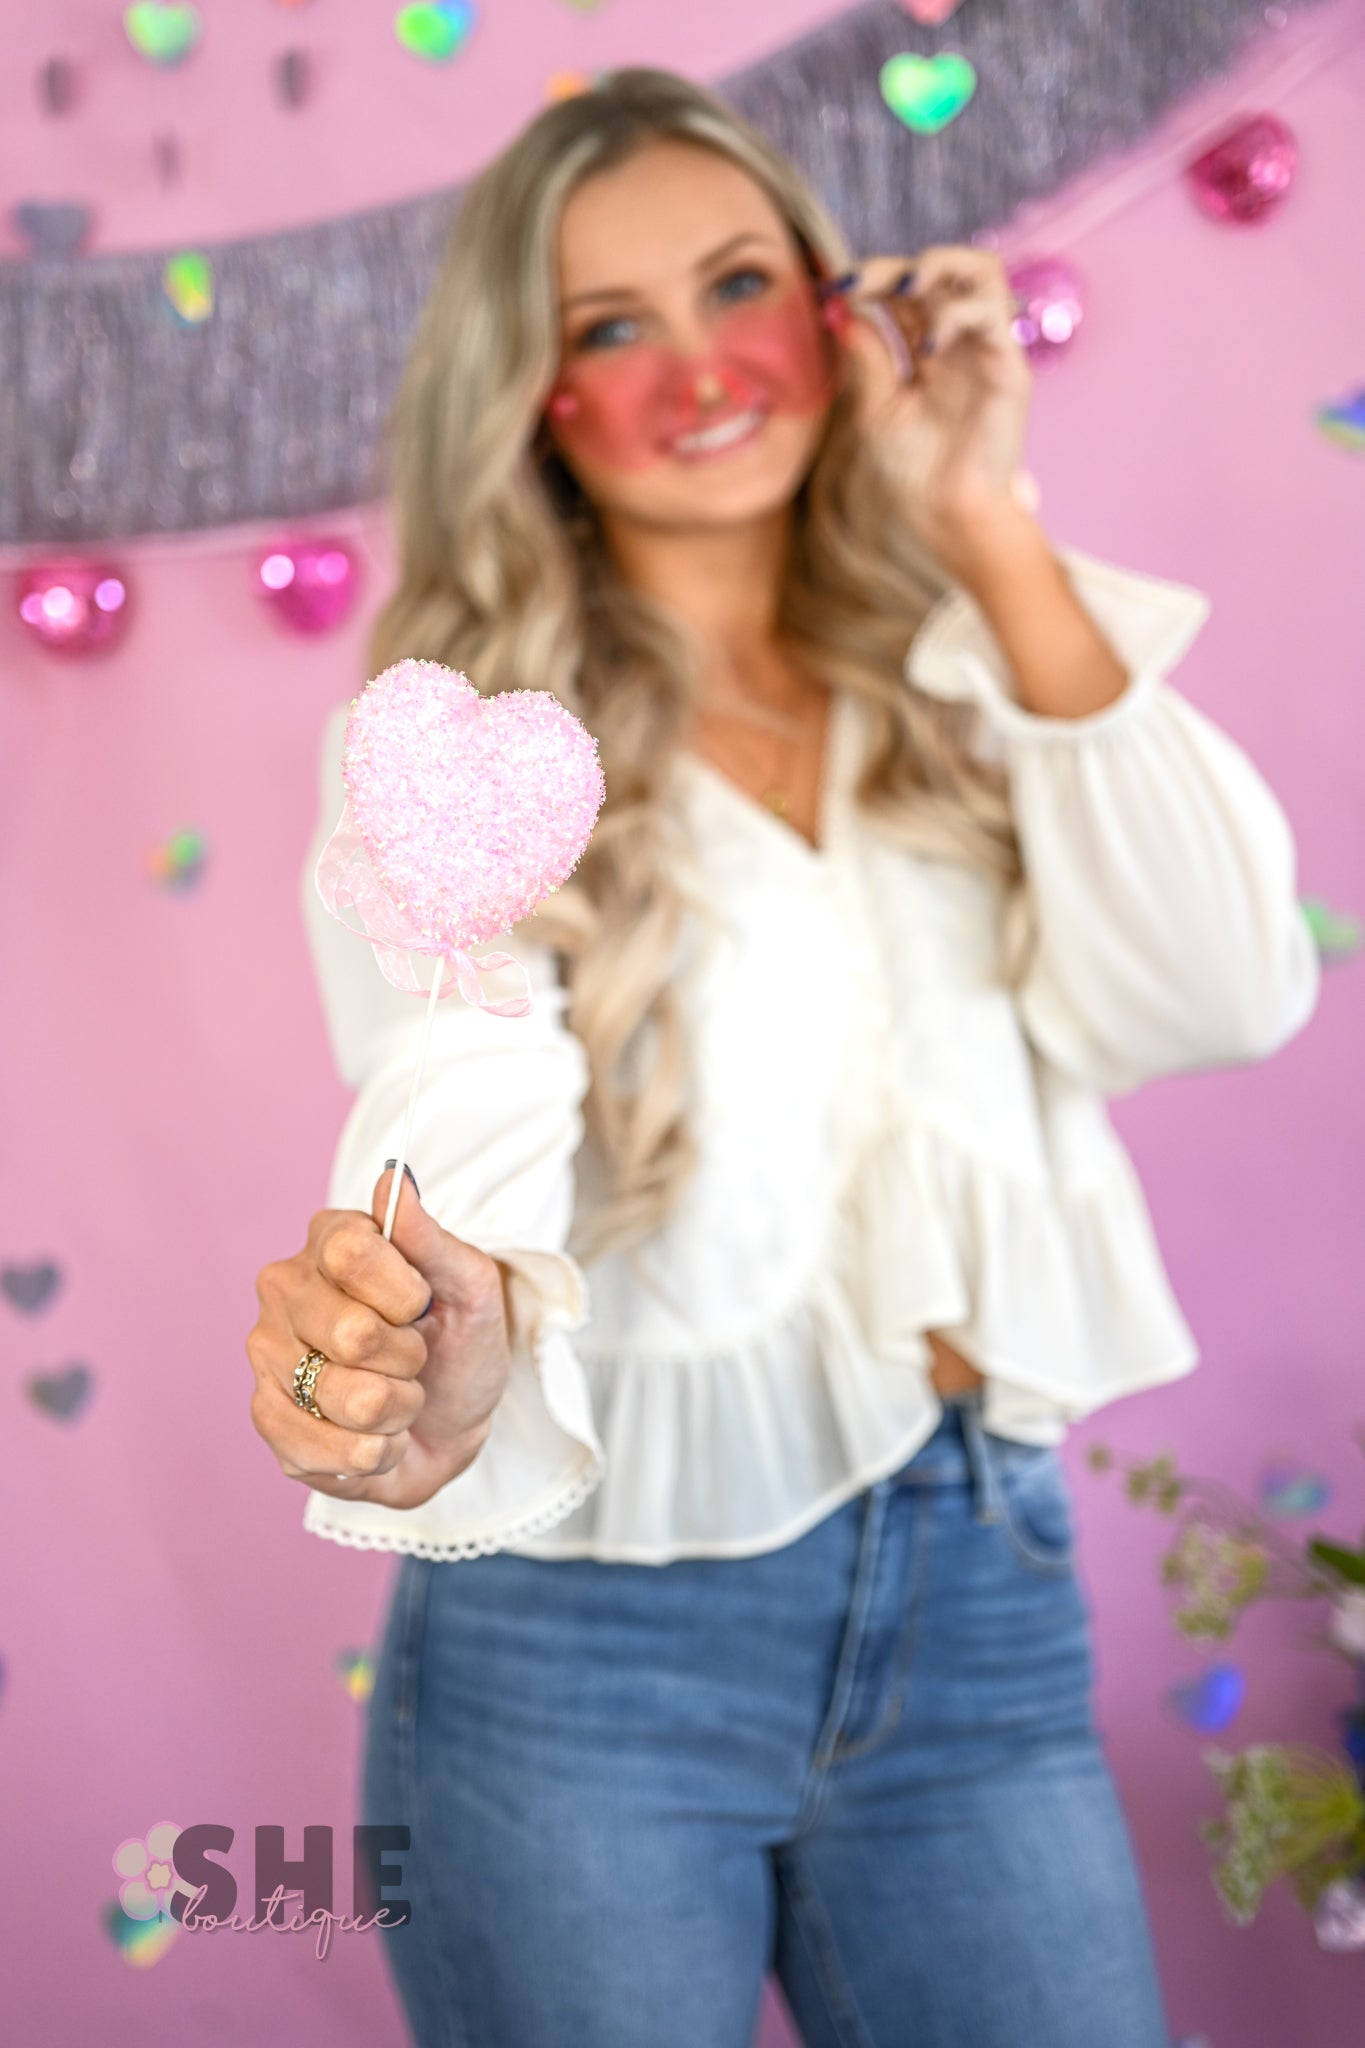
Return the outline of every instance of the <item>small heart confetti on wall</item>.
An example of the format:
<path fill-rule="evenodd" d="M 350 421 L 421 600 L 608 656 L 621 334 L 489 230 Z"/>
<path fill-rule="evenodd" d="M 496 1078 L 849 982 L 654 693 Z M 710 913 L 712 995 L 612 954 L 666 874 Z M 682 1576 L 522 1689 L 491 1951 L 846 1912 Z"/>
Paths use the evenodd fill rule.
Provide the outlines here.
<path fill-rule="evenodd" d="M 1203 1733 L 1214 1733 L 1226 1728 L 1234 1720 L 1244 1701 L 1246 1689 L 1246 1678 L 1240 1667 L 1229 1664 L 1215 1666 L 1196 1677 L 1179 1681 L 1168 1688 L 1165 1697 L 1173 1712 L 1189 1727 Z"/>
<path fill-rule="evenodd" d="M 164 0 L 137 0 L 124 13 L 124 27 L 129 42 L 139 55 L 160 66 L 172 66 L 186 59 L 198 43 L 202 26 L 197 10 L 190 4 L 164 4 Z"/>
<path fill-rule="evenodd" d="M 78 76 L 75 66 L 63 56 L 50 59 L 41 67 L 38 77 L 38 95 L 40 103 L 46 111 L 56 116 L 63 116 L 75 106 L 78 95 Z"/>
<path fill-rule="evenodd" d="M 183 252 L 168 259 L 163 272 L 163 287 L 166 300 L 177 319 L 187 326 L 196 326 L 207 320 L 212 314 L 214 284 L 212 263 L 208 257 L 198 252 Z"/>
<path fill-rule="evenodd" d="M 1300 900 L 1300 908 L 1307 921 L 1324 961 L 1329 964 L 1352 956 L 1360 950 L 1362 936 L 1361 924 L 1358 919 L 1334 912 L 1323 899 L 1305 898 Z"/>
<path fill-rule="evenodd" d="M 1365 453 L 1365 386 L 1341 401 L 1318 408 L 1314 416 L 1319 431 L 1327 438 L 1356 453 Z"/>
<path fill-rule="evenodd" d="M 374 1662 L 368 1652 L 351 1650 L 338 1653 L 334 1660 L 334 1669 L 353 1699 L 362 1703 L 369 1699 L 373 1691 L 375 1672 Z"/>
<path fill-rule="evenodd" d="M 467 39 L 475 20 L 474 8 L 463 0 L 416 0 L 416 4 L 401 7 L 395 18 L 395 33 L 401 45 L 415 55 L 431 62 L 445 62 L 457 53 Z"/>
<path fill-rule="evenodd" d="M 1259 1485 L 1260 1505 L 1265 1513 L 1278 1519 L 1291 1519 L 1318 1514 L 1331 1499 L 1331 1484 L 1321 1473 L 1301 1471 L 1285 1466 L 1270 1466 L 1262 1473 Z"/>
<path fill-rule="evenodd" d="M 545 98 L 550 101 L 558 101 L 570 98 L 592 89 L 594 79 L 586 73 L 570 71 L 553 73 L 545 84 Z"/>
<path fill-rule="evenodd" d="M 957 12 L 963 0 L 900 0 L 900 4 L 907 15 L 921 26 L 933 27 L 942 25 Z"/>
<path fill-rule="evenodd" d="M 193 830 L 185 829 L 171 835 L 160 847 L 153 849 L 146 858 L 146 868 L 151 877 L 167 889 L 186 893 L 201 879 L 207 850 L 203 835 Z"/>
<path fill-rule="evenodd" d="M 89 1368 L 82 1364 L 72 1364 L 60 1372 L 31 1374 L 26 1383 L 27 1392 L 35 1405 L 58 1420 L 71 1421 L 77 1419 L 89 1402 L 94 1389 L 94 1378 Z"/>
<path fill-rule="evenodd" d="M 62 1282 L 62 1270 L 51 1260 L 41 1260 L 26 1265 L 8 1264 L 0 1269 L 0 1291 L 13 1307 L 25 1314 L 36 1314 L 54 1297 Z"/>
<path fill-rule="evenodd" d="M 92 217 L 90 209 L 82 203 L 73 201 L 45 202 L 27 200 L 19 202 L 11 209 L 12 226 L 34 256 L 72 257 L 80 252 L 90 232 Z"/>
<path fill-rule="evenodd" d="M 905 52 L 889 58 L 880 69 L 879 82 L 883 100 L 900 121 L 915 133 L 932 134 L 942 129 L 960 114 L 974 95 L 977 81 L 975 71 L 969 60 L 957 53 L 942 52 L 930 58 Z"/>
<path fill-rule="evenodd" d="M 178 1922 L 163 1914 L 147 1921 L 136 1921 L 125 1913 L 119 1901 L 115 1899 L 106 1906 L 102 1917 L 105 1930 L 126 1961 L 133 1966 L 147 1967 L 159 1961 L 178 1936 L 184 1931 Z"/>
<path fill-rule="evenodd" d="M 291 49 L 276 57 L 273 68 L 273 76 L 276 95 L 282 105 L 294 109 L 304 104 L 310 94 L 312 82 L 312 63 L 307 51 Z"/>

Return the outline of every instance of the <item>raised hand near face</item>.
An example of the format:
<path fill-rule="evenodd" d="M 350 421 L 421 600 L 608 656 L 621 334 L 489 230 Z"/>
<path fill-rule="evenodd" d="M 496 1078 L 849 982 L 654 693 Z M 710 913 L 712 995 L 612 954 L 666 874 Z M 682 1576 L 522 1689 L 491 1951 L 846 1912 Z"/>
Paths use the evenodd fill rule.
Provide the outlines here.
<path fill-rule="evenodd" d="M 1032 380 L 1027 355 L 1010 330 L 1015 304 L 1000 257 L 968 244 L 929 247 L 912 258 L 876 256 L 823 292 L 826 320 L 857 362 L 861 422 L 912 528 L 949 573 L 957 576 L 992 521 L 1017 522 L 1021 504 L 1015 481 L 1023 456 Z"/>

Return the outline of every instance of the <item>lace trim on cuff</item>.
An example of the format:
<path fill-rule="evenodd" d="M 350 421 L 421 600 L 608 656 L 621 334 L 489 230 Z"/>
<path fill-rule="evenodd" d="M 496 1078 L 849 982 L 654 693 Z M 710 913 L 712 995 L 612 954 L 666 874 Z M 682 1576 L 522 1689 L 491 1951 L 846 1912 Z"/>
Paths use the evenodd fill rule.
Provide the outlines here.
<path fill-rule="evenodd" d="M 494 1554 L 522 1540 L 545 1534 L 585 1501 L 597 1487 L 605 1471 L 606 1458 L 600 1453 L 590 1453 L 590 1466 L 579 1474 L 567 1489 L 533 1515 L 525 1516 L 510 1526 L 478 1537 L 441 1540 L 416 1538 L 401 1529 L 356 1531 L 330 1526 L 310 1527 L 310 1533 L 349 1547 L 408 1554 L 437 1561 L 456 1561 Z"/>

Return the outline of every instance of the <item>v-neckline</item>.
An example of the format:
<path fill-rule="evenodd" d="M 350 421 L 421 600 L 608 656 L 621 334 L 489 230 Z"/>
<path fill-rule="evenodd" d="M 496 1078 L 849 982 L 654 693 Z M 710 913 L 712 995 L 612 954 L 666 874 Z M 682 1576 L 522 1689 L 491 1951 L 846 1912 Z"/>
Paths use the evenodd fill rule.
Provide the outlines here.
<path fill-rule="evenodd" d="M 842 786 L 849 711 L 848 692 L 832 687 L 824 734 L 816 818 L 818 840 L 815 844 L 693 747 L 680 748 L 679 758 L 686 763 L 739 812 L 769 832 L 774 842 L 785 844 L 814 865 L 824 865 L 830 858 L 837 796 Z"/>

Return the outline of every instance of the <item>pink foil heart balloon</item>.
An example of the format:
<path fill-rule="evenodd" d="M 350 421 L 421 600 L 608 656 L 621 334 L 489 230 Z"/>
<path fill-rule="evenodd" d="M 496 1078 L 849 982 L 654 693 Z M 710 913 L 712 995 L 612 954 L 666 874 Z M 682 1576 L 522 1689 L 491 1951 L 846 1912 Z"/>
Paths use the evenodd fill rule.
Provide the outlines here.
<path fill-rule="evenodd" d="M 1240 119 L 1186 166 L 1186 177 L 1198 205 L 1216 220 L 1246 223 L 1261 220 L 1278 207 L 1290 190 L 1297 165 L 1297 149 L 1291 129 L 1274 115 L 1265 113 Z"/>
<path fill-rule="evenodd" d="M 86 558 L 51 562 L 25 568 L 19 579 L 17 615 L 33 639 L 47 649 L 80 658 L 114 647 L 126 629 L 128 610 L 128 585 L 121 571 L 109 564 Z"/>
<path fill-rule="evenodd" d="M 920 25 L 930 27 L 942 25 L 954 15 L 961 4 L 961 0 L 899 0 L 904 12 Z"/>
<path fill-rule="evenodd" d="M 606 792 L 594 739 L 551 693 L 516 690 L 486 699 L 463 675 L 435 662 L 405 658 L 369 683 L 352 707 L 342 751 L 347 807 L 318 864 L 318 889 L 332 914 L 354 905 L 389 980 L 416 993 L 421 987 L 408 956 L 412 952 L 453 959 L 459 984 L 469 1000 L 479 1000 L 467 946 L 507 931 L 568 877 L 582 855 Z"/>
<path fill-rule="evenodd" d="M 265 600 L 290 629 L 308 635 L 329 631 L 347 616 L 356 598 L 359 581 L 352 552 L 340 541 L 323 538 L 289 539 L 269 548 L 257 565 L 258 586 Z"/>
<path fill-rule="evenodd" d="M 1035 364 L 1055 359 L 1068 348 L 1083 318 L 1083 293 L 1078 271 L 1063 258 L 1040 257 L 1009 266 L 1008 281 L 1014 293 L 1016 309 L 1012 325 L 1013 334 Z"/>

